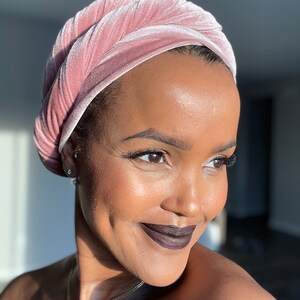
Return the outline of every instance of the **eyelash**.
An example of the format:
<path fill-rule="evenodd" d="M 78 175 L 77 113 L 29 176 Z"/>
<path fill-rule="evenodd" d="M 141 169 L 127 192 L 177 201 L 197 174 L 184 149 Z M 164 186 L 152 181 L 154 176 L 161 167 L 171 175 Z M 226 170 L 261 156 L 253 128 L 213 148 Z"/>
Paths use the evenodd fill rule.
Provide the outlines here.
<path fill-rule="evenodd" d="M 162 164 L 162 162 L 154 162 L 148 161 L 140 158 L 147 155 L 149 156 L 152 155 L 157 155 L 159 159 L 164 159 L 163 163 L 167 163 L 166 157 L 166 153 L 160 150 L 152 149 L 147 149 L 142 151 L 131 152 L 123 156 L 125 158 L 131 159 L 133 160 L 140 159 L 141 162 L 151 164 Z M 236 155 L 235 153 L 229 157 L 223 156 L 217 157 L 211 160 L 209 163 L 214 162 L 212 163 L 218 162 L 222 163 L 221 164 L 217 166 L 211 167 L 210 168 L 218 169 L 222 167 L 222 166 L 231 167 L 235 164 L 236 160 Z"/>
<path fill-rule="evenodd" d="M 236 154 L 234 154 L 229 157 L 221 156 L 223 157 L 217 157 L 211 160 L 209 163 L 219 161 L 217 162 L 221 162 L 222 163 L 218 166 L 214 166 L 215 169 L 218 169 L 222 167 L 222 166 L 231 167 L 235 164 L 236 160 Z"/>
<path fill-rule="evenodd" d="M 139 159 L 143 162 L 153 164 L 162 164 L 158 162 L 150 162 L 152 161 L 147 162 L 146 160 L 141 159 L 141 157 L 148 155 L 158 155 L 160 159 L 163 158 L 164 162 L 168 163 L 167 162 L 166 157 L 166 153 L 160 150 L 152 149 L 148 149 L 141 151 L 131 152 L 123 156 L 124 158 L 133 159 L 131 160 Z"/>

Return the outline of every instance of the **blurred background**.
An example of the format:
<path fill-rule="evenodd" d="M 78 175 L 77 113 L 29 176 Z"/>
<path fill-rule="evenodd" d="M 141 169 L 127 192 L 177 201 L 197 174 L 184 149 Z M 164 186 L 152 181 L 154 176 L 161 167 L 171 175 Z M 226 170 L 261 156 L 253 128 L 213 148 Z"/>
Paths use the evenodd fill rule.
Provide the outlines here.
<path fill-rule="evenodd" d="M 224 1 L 198 0 L 198 4 L 213 13 L 222 25 L 235 50 L 238 66 L 238 84 L 242 100 L 242 110 L 237 151 L 238 162 L 229 172 L 230 185 L 226 211 L 205 234 L 202 241 L 242 265 L 262 285 L 279 299 L 300 299 L 300 166 L 300 0 L 228 0 Z M 40 162 L 32 141 L 33 124 L 41 103 L 41 85 L 43 69 L 53 43 L 60 28 L 69 17 L 92 1 L 85 0 L 0 0 L 0 199 L 0 288 L 13 277 L 25 271 L 40 267 L 60 259 L 74 251 L 73 204 L 74 187 L 69 180 L 53 175 L 44 168 Z"/>

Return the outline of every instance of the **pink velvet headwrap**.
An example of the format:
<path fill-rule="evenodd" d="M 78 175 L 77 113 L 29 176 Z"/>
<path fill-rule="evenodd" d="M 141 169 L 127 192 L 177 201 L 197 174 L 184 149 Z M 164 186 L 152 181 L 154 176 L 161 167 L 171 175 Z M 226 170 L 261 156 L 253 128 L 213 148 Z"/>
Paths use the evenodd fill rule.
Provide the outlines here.
<path fill-rule="evenodd" d="M 43 91 L 43 103 L 41 111 L 36 120 L 35 135 L 34 139 L 40 156 L 45 166 L 54 173 L 65 176 L 62 166 L 60 153 L 65 144 L 88 106 L 98 93 L 125 73 L 148 59 L 173 48 L 185 45 L 204 45 L 209 48 L 221 58 L 230 69 L 235 80 L 236 70 L 236 65 L 232 48 L 222 31 L 221 27 L 212 15 L 189 1 L 181 0 L 97 0 L 68 21 L 60 32 L 55 43 L 52 53 L 48 60 L 45 72 Z"/>

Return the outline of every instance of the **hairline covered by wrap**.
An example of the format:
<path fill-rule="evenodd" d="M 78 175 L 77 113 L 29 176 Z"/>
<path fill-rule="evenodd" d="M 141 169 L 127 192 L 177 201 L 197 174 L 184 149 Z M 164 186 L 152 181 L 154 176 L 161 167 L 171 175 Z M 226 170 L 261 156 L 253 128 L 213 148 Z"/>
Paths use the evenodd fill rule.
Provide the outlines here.
<path fill-rule="evenodd" d="M 62 168 L 60 152 L 90 103 L 99 93 L 113 82 L 135 67 L 157 55 L 177 47 L 189 45 L 204 45 L 221 58 L 231 71 L 234 79 L 236 74 L 236 64 L 232 49 L 220 26 L 212 15 L 189 1 L 183 0 L 97 0 L 68 21 L 60 32 L 55 43 L 52 53 L 48 60 L 45 72 L 43 94 L 43 105 L 40 113 L 36 120 L 35 133 L 34 139 L 42 161 L 49 170 L 59 175 L 66 176 Z"/>

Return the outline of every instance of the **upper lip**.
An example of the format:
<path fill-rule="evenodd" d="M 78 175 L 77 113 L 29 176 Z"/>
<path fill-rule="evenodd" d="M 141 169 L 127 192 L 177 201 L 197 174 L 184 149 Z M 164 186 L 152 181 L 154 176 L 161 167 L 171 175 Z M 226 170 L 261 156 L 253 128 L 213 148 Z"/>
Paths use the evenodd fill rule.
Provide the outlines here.
<path fill-rule="evenodd" d="M 162 234 L 167 235 L 172 237 L 177 238 L 185 236 L 191 236 L 196 227 L 196 225 L 192 225 L 183 227 L 179 227 L 174 225 L 166 225 L 156 224 L 142 223 L 146 226 L 152 230 Z"/>

